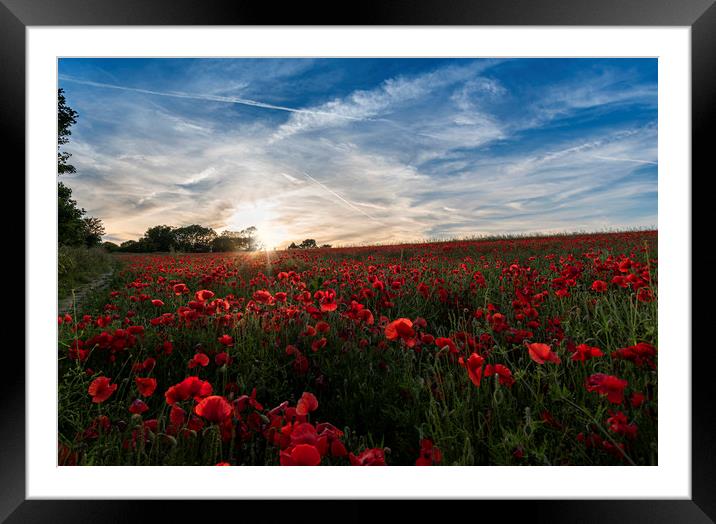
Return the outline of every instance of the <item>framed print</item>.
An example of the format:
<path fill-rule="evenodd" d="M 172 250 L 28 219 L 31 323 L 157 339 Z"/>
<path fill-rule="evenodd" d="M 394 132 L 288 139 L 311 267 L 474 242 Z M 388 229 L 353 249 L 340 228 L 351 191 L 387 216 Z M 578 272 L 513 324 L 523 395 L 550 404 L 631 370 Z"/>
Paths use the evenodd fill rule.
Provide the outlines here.
<path fill-rule="evenodd" d="M 708 270 L 692 250 L 710 222 L 693 214 L 694 202 L 709 192 L 693 192 L 693 171 L 706 168 L 706 132 L 712 125 L 716 9 L 711 0 L 606 4 L 500 2 L 367 6 L 350 19 L 313 16 L 312 10 L 269 13 L 257 6 L 153 2 L 144 6 L 4 1 L 0 7 L 4 80 L 2 109 L 11 153 L 26 176 L 26 348 L 5 381 L 2 462 L 4 497 L 0 514 L 10 522 L 57 520 L 139 518 L 153 499 L 188 515 L 183 499 L 272 499 L 333 501 L 335 512 L 366 512 L 372 499 L 459 500 L 503 513 L 505 504 L 550 521 L 632 520 L 706 522 L 715 519 L 712 394 L 705 352 L 694 351 L 693 326 L 707 321 L 692 292 L 692 277 Z"/>

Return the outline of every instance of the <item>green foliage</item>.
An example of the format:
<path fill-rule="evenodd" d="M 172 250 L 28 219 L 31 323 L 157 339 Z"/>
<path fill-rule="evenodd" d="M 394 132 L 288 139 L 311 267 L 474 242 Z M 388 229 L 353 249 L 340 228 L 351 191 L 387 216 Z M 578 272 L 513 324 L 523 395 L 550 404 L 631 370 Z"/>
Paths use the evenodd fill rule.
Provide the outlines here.
<path fill-rule="evenodd" d="M 175 251 L 191 253 L 208 252 L 254 251 L 262 247 L 256 236 L 257 229 L 253 226 L 240 231 L 225 230 L 218 236 L 213 229 L 197 224 L 186 226 L 176 227 L 165 225 L 159 225 L 148 228 L 143 237 L 136 240 L 127 240 L 115 249 L 119 251 L 138 253 L 161 252 L 170 252 Z"/>
<path fill-rule="evenodd" d="M 143 239 L 149 248 L 148 251 L 157 251 L 168 252 L 175 248 L 177 243 L 175 230 L 172 226 L 162 225 L 158 225 L 148 229 L 145 233 Z"/>
<path fill-rule="evenodd" d="M 287 249 L 315 249 L 319 247 L 316 241 L 315 239 L 306 239 L 297 245 L 293 241 Z M 331 248 L 331 244 L 324 244 L 320 246 L 322 248 Z"/>
<path fill-rule="evenodd" d="M 86 232 L 86 225 L 82 218 L 87 211 L 78 207 L 76 201 L 71 198 L 72 190 L 61 182 L 58 182 L 58 244 L 68 246 L 79 246 L 85 244 Z"/>
<path fill-rule="evenodd" d="M 88 248 L 81 246 L 74 246 L 61 245 L 58 250 L 58 298 L 68 297 L 72 290 L 92 281 L 96 276 L 112 269 L 116 263 L 106 250 L 100 247 Z"/>
<path fill-rule="evenodd" d="M 62 246 L 79 246 L 94 247 L 100 245 L 105 231 L 101 219 L 94 217 L 85 217 L 86 211 L 78 206 L 77 202 L 71 198 L 72 190 L 63 183 L 59 181 L 58 186 L 58 244 Z M 71 153 L 59 151 L 60 145 L 68 143 L 71 134 L 70 127 L 77 122 L 78 113 L 67 105 L 63 89 L 58 89 L 58 175 L 76 173 L 75 167 L 66 163 Z"/>
<path fill-rule="evenodd" d="M 83 208 L 79 208 L 76 201 L 71 198 L 72 194 L 72 190 L 62 182 L 58 182 L 58 244 L 62 246 L 78 246 L 95 247 L 101 244 L 102 236 L 105 232 L 102 222 L 99 218 L 91 217 L 86 217 L 86 212 Z"/>
<path fill-rule="evenodd" d="M 217 237 L 216 232 L 211 228 L 202 226 L 197 224 L 187 226 L 178 228 L 174 230 L 175 239 L 178 250 L 185 252 L 207 252 L 210 250 L 212 241 Z"/>
<path fill-rule="evenodd" d="M 69 174 L 77 172 L 75 167 L 66 162 L 72 154 L 60 150 L 60 145 L 66 144 L 69 140 L 69 136 L 71 135 L 70 126 L 76 123 L 76 118 L 79 114 L 67 105 L 63 89 L 58 89 L 58 174 Z"/>

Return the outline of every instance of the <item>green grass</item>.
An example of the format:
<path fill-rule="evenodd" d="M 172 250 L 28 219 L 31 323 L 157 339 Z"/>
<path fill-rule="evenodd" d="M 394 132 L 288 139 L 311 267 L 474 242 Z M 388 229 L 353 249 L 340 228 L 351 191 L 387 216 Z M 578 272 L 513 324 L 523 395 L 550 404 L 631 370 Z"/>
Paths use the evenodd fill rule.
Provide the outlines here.
<path fill-rule="evenodd" d="M 115 259 L 101 247 L 93 248 L 60 246 L 58 250 L 58 298 L 61 299 L 70 296 L 73 289 L 77 289 L 91 282 L 97 277 L 116 267 Z"/>

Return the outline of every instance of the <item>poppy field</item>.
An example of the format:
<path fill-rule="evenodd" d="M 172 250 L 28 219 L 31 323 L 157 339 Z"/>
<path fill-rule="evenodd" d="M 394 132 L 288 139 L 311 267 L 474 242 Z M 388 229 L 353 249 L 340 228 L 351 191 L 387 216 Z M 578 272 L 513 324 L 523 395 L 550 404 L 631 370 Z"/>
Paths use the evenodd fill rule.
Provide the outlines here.
<path fill-rule="evenodd" d="M 91 292 L 76 310 L 58 312 L 58 460 L 60 465 L 324 465 L 657 465 L 657 231 L 628 232 L 328 249 L 190 254 L 115 254 L 120 266 L 106 288 Z"/>

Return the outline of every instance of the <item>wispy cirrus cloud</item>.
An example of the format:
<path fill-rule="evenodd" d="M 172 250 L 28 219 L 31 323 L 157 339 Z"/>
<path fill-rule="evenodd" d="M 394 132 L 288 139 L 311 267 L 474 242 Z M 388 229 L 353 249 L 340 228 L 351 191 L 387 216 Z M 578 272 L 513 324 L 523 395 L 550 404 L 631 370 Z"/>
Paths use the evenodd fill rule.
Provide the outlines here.
<path fill-rule="evenodd" d="M 141 67 L 102 60 L 100 71 L 93 74 L 95 63 L 61 60 L 60 85 L 66 88 L 69 104 L 81 113 L 67 148 L 79 173 L 66 179 L 81 205 L 104 220 L 109 239 L 120 241 L 135 238 L 155 224 L 187 225 L 195 222 L 219 229 L 256 226 L 273 245 L 283 246 L 307 237 L 334 244 L 383 243 L 437 237 L 516 232 L 580 230 L 656 225 L 657 153 L 655 60 L 560 62 L 550 71 L 551 62 L 472 60 L 374 60 L 249 61 L 201 62 L 143 63 Z"/>

